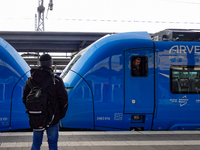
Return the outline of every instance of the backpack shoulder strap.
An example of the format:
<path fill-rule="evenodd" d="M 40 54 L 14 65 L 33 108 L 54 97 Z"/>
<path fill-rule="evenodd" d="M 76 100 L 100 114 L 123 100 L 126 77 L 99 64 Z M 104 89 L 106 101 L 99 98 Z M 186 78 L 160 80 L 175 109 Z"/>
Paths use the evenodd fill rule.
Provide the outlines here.
<path fill-rule="evenodd" d="M 27 82 L 29 87 L 32 89 L 34 86 L 31 81 L 31 77 L 29 77 Z"/>

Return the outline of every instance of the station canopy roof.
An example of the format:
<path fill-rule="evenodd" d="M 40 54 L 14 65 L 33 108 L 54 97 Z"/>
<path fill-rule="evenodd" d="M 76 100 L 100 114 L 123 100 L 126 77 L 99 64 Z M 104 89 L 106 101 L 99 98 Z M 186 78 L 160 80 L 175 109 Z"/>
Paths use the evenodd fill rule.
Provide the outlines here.
<path fill-rule="evenodd" d="M 0 31 L 0 37 L 7 41 L 8 43 L 12 45 L 25 60 L 29 65 L 31 67 L 37 66 L 38 64 L 38 56 L 44 54 L 44 53 L 48 53 L 52 56 L 54 64 L 54 69 L 59 70 L 63 70 L 65 67 L 69 62 L 73 56 L 81 50 L 85 48 L 100 38 L 106 35 L 112 33 L 103 33 L 81 32 L 40 32 L 32 31 L 34 32 L 8 31 Z"/>

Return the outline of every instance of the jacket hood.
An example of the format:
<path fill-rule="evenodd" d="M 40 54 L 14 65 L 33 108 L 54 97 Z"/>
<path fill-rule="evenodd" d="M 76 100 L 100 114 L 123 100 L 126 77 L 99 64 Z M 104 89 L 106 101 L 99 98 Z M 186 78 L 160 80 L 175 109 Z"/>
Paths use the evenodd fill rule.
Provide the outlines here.
<path fill-rule="evenodd" d="M 53 72 L 52 68 L 51 68 L 44 66 L 43 67 L 39 67 L 34 69 L 31 69 L 31 75 L 32 79 L 36 84 L 39 83 L 40 83 L 44 80 L 51 74 L 53 73 Z"/>

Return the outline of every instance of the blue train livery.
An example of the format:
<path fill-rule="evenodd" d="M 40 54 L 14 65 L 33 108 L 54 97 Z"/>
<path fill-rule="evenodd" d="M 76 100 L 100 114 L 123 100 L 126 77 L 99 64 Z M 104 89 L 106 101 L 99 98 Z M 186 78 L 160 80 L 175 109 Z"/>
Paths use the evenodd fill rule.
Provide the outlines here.
<path fill-rule="evenodd" d="M 24 60 L 11 45 L 1 38 L 0 39 L 0 131 L 23 129 L 29 128 L 28 115 L 24 112 L 26 111 L 24 106 L 22 102 L 23 90 L 26 80 L 30 74 L 29 69 L 30 71 L 30 68 L 26 62 Z"/>
<path fill-rule="evenodd" d="M 200 110 L 200 45 L 199 41 L 200 35 L 200 31 L 190 30 L 165 30 L 150 36 L 147 32 L 140 32 L 120 33 L 104 37 L 78 53 L 68 65 L 61 75 L 64 81 L 69 97 L 69 107 L 66 116 L 62 121 L 62 127 L 67 128 L 98 130 L 196 130 L 200 129 L 200 118 L 199 116 Z M 139 59 L 139 67 L 134 63 Z M 136 70 L 139 74 L 134 74 Z"/>
<path fill-rule="evenodd" d="M 178 30 L 170 29 L 152 35 L 145 32 L 132 32 L 115 34 L 106 36 L 93 43 L 93 44 L 77 53 L 63 71 L 61 75 L 68 93 L 69 103 L 66 115 L 62 120 L 60 124 L 62 128 L 77 130 L 122 130 L 126 131 L 133 130 L 199 130 L 200 128 L 200 95 L 200 31 L 196 30 Z M 1 71 L 0 78 L 0 131 L 27 129 L 29 128 L 28 117 L 25 112 L 25 108 L 22 102 L 23 90 L 26 80 L 30 75 L 30 68 L 17 51 L 4 40 L 0 38 L 0 67 Z"/>

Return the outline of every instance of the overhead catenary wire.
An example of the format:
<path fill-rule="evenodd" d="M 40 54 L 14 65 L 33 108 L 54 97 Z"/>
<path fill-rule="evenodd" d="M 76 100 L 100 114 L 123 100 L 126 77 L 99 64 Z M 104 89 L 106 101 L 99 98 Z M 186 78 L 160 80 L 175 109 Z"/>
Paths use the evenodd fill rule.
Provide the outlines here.
<path fill-rule="evenodd" d="M 186 22 L 176 21 L 166 21 L 150 20 L 118 20 L 114 19 L 116 20 L 108 19 L 74 19 L 76 18 L 72 19 L 74 18 L 70 19 L 63 19 L 59 18 L 53 19 L 55 18 L 51 19 L 53 18 L 47 20 L 58 21 L 78 21 L 82 22 L 80 21 L 85 22 L 109 22 L 124 23 L 153 23 L 160 24 L 158 23 L 163 24 L 200 24 L 200 22 L 188 22 L 184 21 Z M 27 20 L 34 19 L 32 18 L 2 18 L 5 19 L 11 19 L 9 20 L 20 19 Z M 1 16 L 0 19 L 2 19 Z"/>
<path fill-rule="evenodd" d="M 74 18 L 70 19 L 62 19 L 56 18 L 58 19 L 51 19 L 49 20 L 63 21 L 61 20 L 66 21 L 78 21 L 93 22 L 112 22 L 121 23 L 119 22 L 124 23 L 155 23 L 170 24 L 200 24 L 200 22 L 183 22 L 179 21 L 181 22 L 177 21 L 158 21 L 154 20 L 156 21 L 150 20 L 119 20 L 103 19 L 72 19 Z"/>
<path fill-rule="evenodd" d="M 162 0 L 160 1 L 165 1 L 172 2 L 181 3 L 192 4 L 196 4 L 200 5 L 200 3 L 198 2 L 185 1 L 171 0 Z"/>

